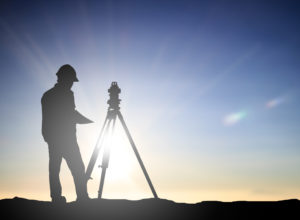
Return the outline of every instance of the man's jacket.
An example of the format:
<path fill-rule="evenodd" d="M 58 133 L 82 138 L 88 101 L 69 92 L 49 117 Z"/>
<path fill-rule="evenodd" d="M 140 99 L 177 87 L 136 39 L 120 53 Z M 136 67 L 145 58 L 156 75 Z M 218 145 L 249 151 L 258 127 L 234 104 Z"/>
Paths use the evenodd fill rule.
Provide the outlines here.
<path fill-rule="evenodd" d="M 42 134 L 46 142 L 60 141 L 64 141 L 76 138 L 76 123 L 83 124 L 93 122 L 91 121 L 79 113 L 75 108 L 74 96 L 72 91 L 63 87 L 57 84 L 55 86 L 46 92 L 44 94 L 41 100 L 42 108 Z"/>

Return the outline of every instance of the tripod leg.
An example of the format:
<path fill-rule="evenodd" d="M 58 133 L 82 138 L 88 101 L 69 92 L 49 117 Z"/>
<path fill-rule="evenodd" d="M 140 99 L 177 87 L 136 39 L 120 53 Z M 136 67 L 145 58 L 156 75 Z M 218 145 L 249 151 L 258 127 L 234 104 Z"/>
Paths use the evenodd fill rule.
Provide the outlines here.
<path fill-rule="evenodd" d="M 92 179 L 91 178 L 91 174 L 95 165 L 96 161 L 98 157 L 99 152 L 102 146 L 103 140 L 105 135 L 103 135 L 104 129 L 106 124 L 108 120 L 108 113 L 107 115 L 103 125 L 99 135 L 93 152 L 87 168 L 86 173 L 86 180 Z"/>
<path fill-rule="evenodd" d="M 158 198 L 157 194 L 153 186 L 149 176 L 144 165 L 142 160 L 139 154 L 135 144 L 126 125 L 123 117 L 120 111 L 118 111 L 118 116 L 124 129 L 132 147 L 143 172 L 146 179 L 151 190 L 153 194 L 154 198 Z"/>
<path fill-rule="evenodd" d="M 106 168 L 102 167 L 101 179 L 100 182 L 98 194 L 98 199 L 101 199 L 102 197 L 103 188 L 104 184 L 104 181 L 106 173 Z"/>
<path fill-rule="evenodd" d="M 108 126 L 109 127 L 112 119 L 113 121 L 113 122 L 111 130 L 109 137 L 109 143 L 106 147 L 103 156 L 101 168 L 102 168 L 101 178 L 99 188 L 98 195 L 98 199 L 100 199 L 102 198 L 102 194 L 103 190 L 105 177 L 106 173 L 106 170 L 108 167 L 110 155 L 111 144 L 112 140 L 112 136 L 114 132 L 115 123 L 116 121 L 116 117 L 110 119 Z"/>

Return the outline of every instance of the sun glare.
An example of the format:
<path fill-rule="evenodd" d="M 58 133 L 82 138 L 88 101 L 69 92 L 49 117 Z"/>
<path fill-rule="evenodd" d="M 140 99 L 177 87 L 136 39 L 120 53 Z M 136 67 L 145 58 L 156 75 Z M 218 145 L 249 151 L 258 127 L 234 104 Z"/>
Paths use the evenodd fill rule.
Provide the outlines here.
<path fill-rule="evenodd" d="M 130 174 L 132 170 L 133 165 L 132 156 L 133 152 L 127 139 L 124 133 L 121 129 L 117 127 L 112 138 L 112 142 L 107 146 L 110 146 L 110 158 L 109 165 L 107 171 L 107 178 L 114 181 L 124 180 L 130 178 Z"/>

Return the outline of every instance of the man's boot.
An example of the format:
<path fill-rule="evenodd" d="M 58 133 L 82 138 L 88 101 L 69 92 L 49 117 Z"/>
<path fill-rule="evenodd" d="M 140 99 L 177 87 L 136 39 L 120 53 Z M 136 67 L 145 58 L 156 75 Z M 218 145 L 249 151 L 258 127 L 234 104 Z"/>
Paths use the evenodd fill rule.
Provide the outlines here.
<path fill-rule="evenodd" d="M 60 196 L 56 197 L 52 197 L 52 203 L 59 205 L 60 204 L 66 204 L 66 198 L 63 196 Z"/>
<path fill-rule="evenodd" d="M 85 191 L 83 192 L 81 192 L 77 194 L 77 198 L 76 202 L 84 203 L 85 202 L 89 201 L 90 199 L 87 192 Z"/>

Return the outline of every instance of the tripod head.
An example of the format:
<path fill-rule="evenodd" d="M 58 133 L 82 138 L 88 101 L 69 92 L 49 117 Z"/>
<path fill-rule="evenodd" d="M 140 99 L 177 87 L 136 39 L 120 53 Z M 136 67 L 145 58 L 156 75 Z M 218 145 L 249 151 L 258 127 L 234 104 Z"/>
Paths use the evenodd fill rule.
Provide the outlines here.
<path fill-rule="evenodd" d="M 113 82 L 112 81 L 111 86 L 108 90 L 108 91 L 110 98 L 107 102 L 108 105 L 109 103 L 109 108 L 107 109 L 112 110 L 118 110 L 116 111 L 120 110 L 119 104 L 120 104 L 121 99 L 119 99 L 119 94 L 121 93 L 121 89 L 118 86 L 117 82 Z"/>

